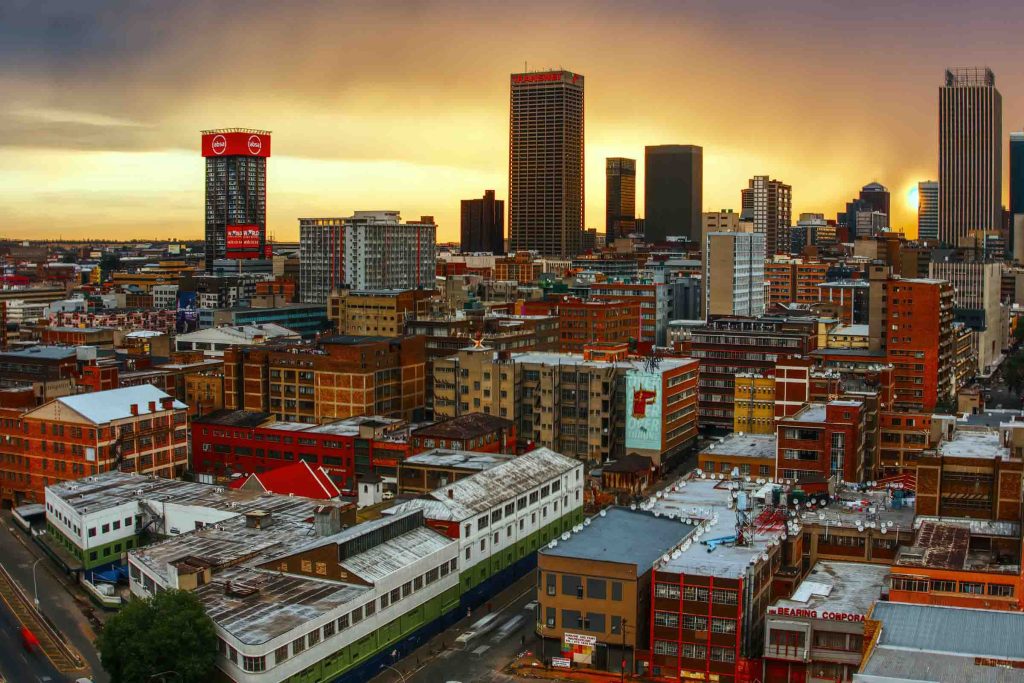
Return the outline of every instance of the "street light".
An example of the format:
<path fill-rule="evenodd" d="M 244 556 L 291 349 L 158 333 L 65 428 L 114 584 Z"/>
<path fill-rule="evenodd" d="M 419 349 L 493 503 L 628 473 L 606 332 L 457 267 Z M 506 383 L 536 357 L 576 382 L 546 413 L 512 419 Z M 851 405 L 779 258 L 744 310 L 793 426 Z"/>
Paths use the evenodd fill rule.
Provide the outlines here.
<path fill-rule="evenodd" d="M 398 674 L 402 682 L 405 683 L 406 681 L 404 674 L 393 665 L 383 664 L 382 666 L 393 671 Z M 397 650 L 392 650 L 391 655 L 394 662 L 397 662 L 399 654 Z"/>
<path fill-rule="evenodd" d="M 38 598 L 38 592 L 36 574 L 36 568 L 39 562 L 45 558 L 40 557 L 33 563 L 32 568 L 33 583 L 34 595 L 34 604 L 37 611 L 38 611 L 40 606 L 40 602 Z"/>

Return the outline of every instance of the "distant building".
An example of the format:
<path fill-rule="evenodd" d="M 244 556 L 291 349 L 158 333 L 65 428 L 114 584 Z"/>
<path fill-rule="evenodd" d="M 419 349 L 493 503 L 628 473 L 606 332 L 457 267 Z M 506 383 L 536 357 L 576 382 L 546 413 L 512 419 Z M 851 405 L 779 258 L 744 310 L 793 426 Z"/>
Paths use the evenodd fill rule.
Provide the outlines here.
<path fill-rule="evenodd" d="M 582 75 L 566 71 L 512 73 L 510 80 L 509 187 L 509 251 L 536 250 L 543 256 L 573 257 L 579 253 L 584 221 L 584 80 Z"/>
<path fill-rule="evenodd" d="M 345 286 L 357 289 L 434 289 L 436 261 L 436 226 L 432 217 L 424 216 L 419 221 L 402 223 L 398 211 L 358 211 L 350 218 L 300 218 L 300 290 L 302 300 L 307 303 L 325 304 L 333 291 Z"/>
<path fill-rule="evenodd" d="M 884 214 L 886 223 L 883 227 L 889 227 L 889 219 L 891 215 L 889 190 L 883 185 L 876 182 L 872 182 L 861 188 L 859 195 L 859 199 L 871 206 L 872 211 Z"/>
<path fill-rule="evenodd" d="M 636 185 L 636 160 L 616 157 L 606 159 L 606 209 L 605 240 L 607 244 L 612 244 L 615 239 L 628 237 L 636 231 L 635 205 Z"/>
<path fill-rule="evenodd" d="M 1000 92 L 996 89 L 994 73 L 988 68 L 957 68 L 945 70 L 944 84 L 939 90 L 939 238 L 943 243 L 955 246 L 971 231 L 997 232 L 1000 228 L 1002 208 L 1002 101 Z"/>
<path fill-rule="evenodd" d="M 1009 240 L 1007 251 L 1011 256 L 1011 260 L 1024 264 L 1024 132 L 1011 132 L 1009 138 L 1009 203 L 1010 221 Z"/>
<path fill-rule="evenodd" d="M 461 233 L 460 248 L 463 253 L 486 252 L 501 254 L 505 254 L 504 237 L 504 201 L 495 199 L 495 190 L 486 190 L 482 199 L 461 200 Z"/>
<path fill-rule="evenodd" d="M 332 322 L 337 333 L 344 335 L 362 335 L 396 337 L 405 334 L 406 323 L 416 318 L 418 312 L 425 312 L 426 300 L 433 292 L 424 290 L 367 290 L 341 289 L 330 296 L 328 302 L 328 317 Z"/>
<path fill-rule="evenodd" d="M 749 182 L 749 187 L 741 191 L 742 207 L 741 220 L 752 220 L 754 232 L 765 235 L 765 254 L 770 255 L 789 249 L 789 232 L 792 216 L 792 186 L 765 176 L 754 176 Z"/>
<path fill-rule="evenodd" d="M 918 185 L 918 240 L 934 241 L 938 239 L 939 211 L 939 183 L 935 181 L 920 181 Z"/>
<path fill-rule="evenodd" d="M 221 358 L 228 346 L 247 345 L 257 345 L 271 342 L 300 341 L 300 334 L 276 324 L 271 323 L 262 325 L 224 326 L 199 330 L 175 336 L 175 351 L 200 351 L 207 358 Z"/>
<path fill-rule="evenodd" d="M 671 237 L 683 237 L 691 242 L 698 242 L 701 234 L 703 186 L 703 148 L 695 145 L 659 145 L 645 147 L 645 227 L 644 234 L 646 242 L 662 242 Z"/>

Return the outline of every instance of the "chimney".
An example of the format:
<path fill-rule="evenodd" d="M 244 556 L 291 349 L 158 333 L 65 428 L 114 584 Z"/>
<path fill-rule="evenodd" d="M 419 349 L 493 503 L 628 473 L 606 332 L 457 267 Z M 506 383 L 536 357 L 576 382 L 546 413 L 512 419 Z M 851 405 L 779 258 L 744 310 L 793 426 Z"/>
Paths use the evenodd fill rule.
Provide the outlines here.
<path fill-rule="evenodd" d="M 138 404 L 132 404 L 131 403 L 130 408 L 131 415 L 136 416 L 139 414 Z"/>
<path fill-rule="evenodd" d="M 450 488 L 447 491 L 447 495 L 449 499 L 453 499 L 454 497 L 454 490 Z"/>
<path fill-rule="evenodd" d="M 161 406 L 163 410 L 172 410 L 173 406 L 174 398 L 169 396 L 168 397 L 164 397 L 160 399 Z"/>
<path fill-rule="evenodd" d="M 152 413 L 156 412 L 156 402 L 154 401 L 149 401 L 148 404 L 148 410 L 151 414 Z"/>

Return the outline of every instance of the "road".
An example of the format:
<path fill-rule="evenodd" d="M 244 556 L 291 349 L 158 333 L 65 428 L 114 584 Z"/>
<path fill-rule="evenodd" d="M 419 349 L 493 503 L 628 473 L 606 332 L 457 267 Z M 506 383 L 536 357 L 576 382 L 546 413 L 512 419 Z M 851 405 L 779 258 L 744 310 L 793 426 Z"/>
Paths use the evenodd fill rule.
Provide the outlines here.
<path fill-rule="evenodd" d="M 452 681 L 464 683 L 509 683 L 522 680 L 501 672 L 523 649 L 533 650 L 540 647 L 534 629 L 535 572 L 530 572 L 491 601 L 497 616 L 495 629 L 471 642 L 466 650 L 454 649 L 455 639 L 471 625 L 488 614 L 486 607 L 478 608 L 469 619 L 464 619 L 411 654 L 396 663 L 404 679 L 391 670 L 386 670 L 373 679 L 373 683 L 441 683 Z"/>
<path fill-rule="evenodd" d="M 93 605 L 83 595 L 76 599 L 61 580 L 63 573 L 45 556 L 36 569 L 40 610 L 51 623 L 58 629 L 86 660 L 89 670 L 77 675 L 92 677 L 95 683 L 106 683 L 110 680 L 103 671 L 94 645 L 95 633 L 84 611 L 92 611 Z M 14 526 L 9 512 L 4 512 L 0 517 L 0 556 L 3 564 L 27 595 L 33 596 L 33 578 L 32 565 L 42 554 L 23 530 Z M 16 676 L 11 681 L 21 681 Z"/>
<path fill-rule="evenodd" d="M 73 679 L 65 676 L 57 672 L 46 657 L 41 653 L 26 652 L 21 643 L 20 626 L 5 604 L 0 600 L 0 678 L 4 677 L 12 683 L 64 683 Z"/>

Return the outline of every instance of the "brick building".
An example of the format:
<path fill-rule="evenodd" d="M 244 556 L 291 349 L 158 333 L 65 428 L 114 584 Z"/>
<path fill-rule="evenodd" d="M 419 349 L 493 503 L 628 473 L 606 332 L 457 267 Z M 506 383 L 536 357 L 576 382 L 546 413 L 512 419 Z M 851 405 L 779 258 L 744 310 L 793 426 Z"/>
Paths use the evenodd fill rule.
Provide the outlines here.
<path fill-rule="evenodd" d="M 556 307 L 559 318 L 560 344 L 559 350 L 564 353 L 582 353 L 586 345 L 595 342 L 619 343 L 638 339 L 640 324 L 640 303 L 625 300 L 587 301 L 576 299 L 569 299 L 557 303 Z"/>
<path fill-rule="evenodd" d="M 777 476 L 789 479 L 800 479 L 813 472 L 825 479 L 836 477 L 843 481 L 858 482 L 865 480 L 865 406 L 861 401 L 835 400 L 827 403 L 811 403 L 793 415 L 779 420 L 777 424 L 777 451 L 776 468 Z"/>

